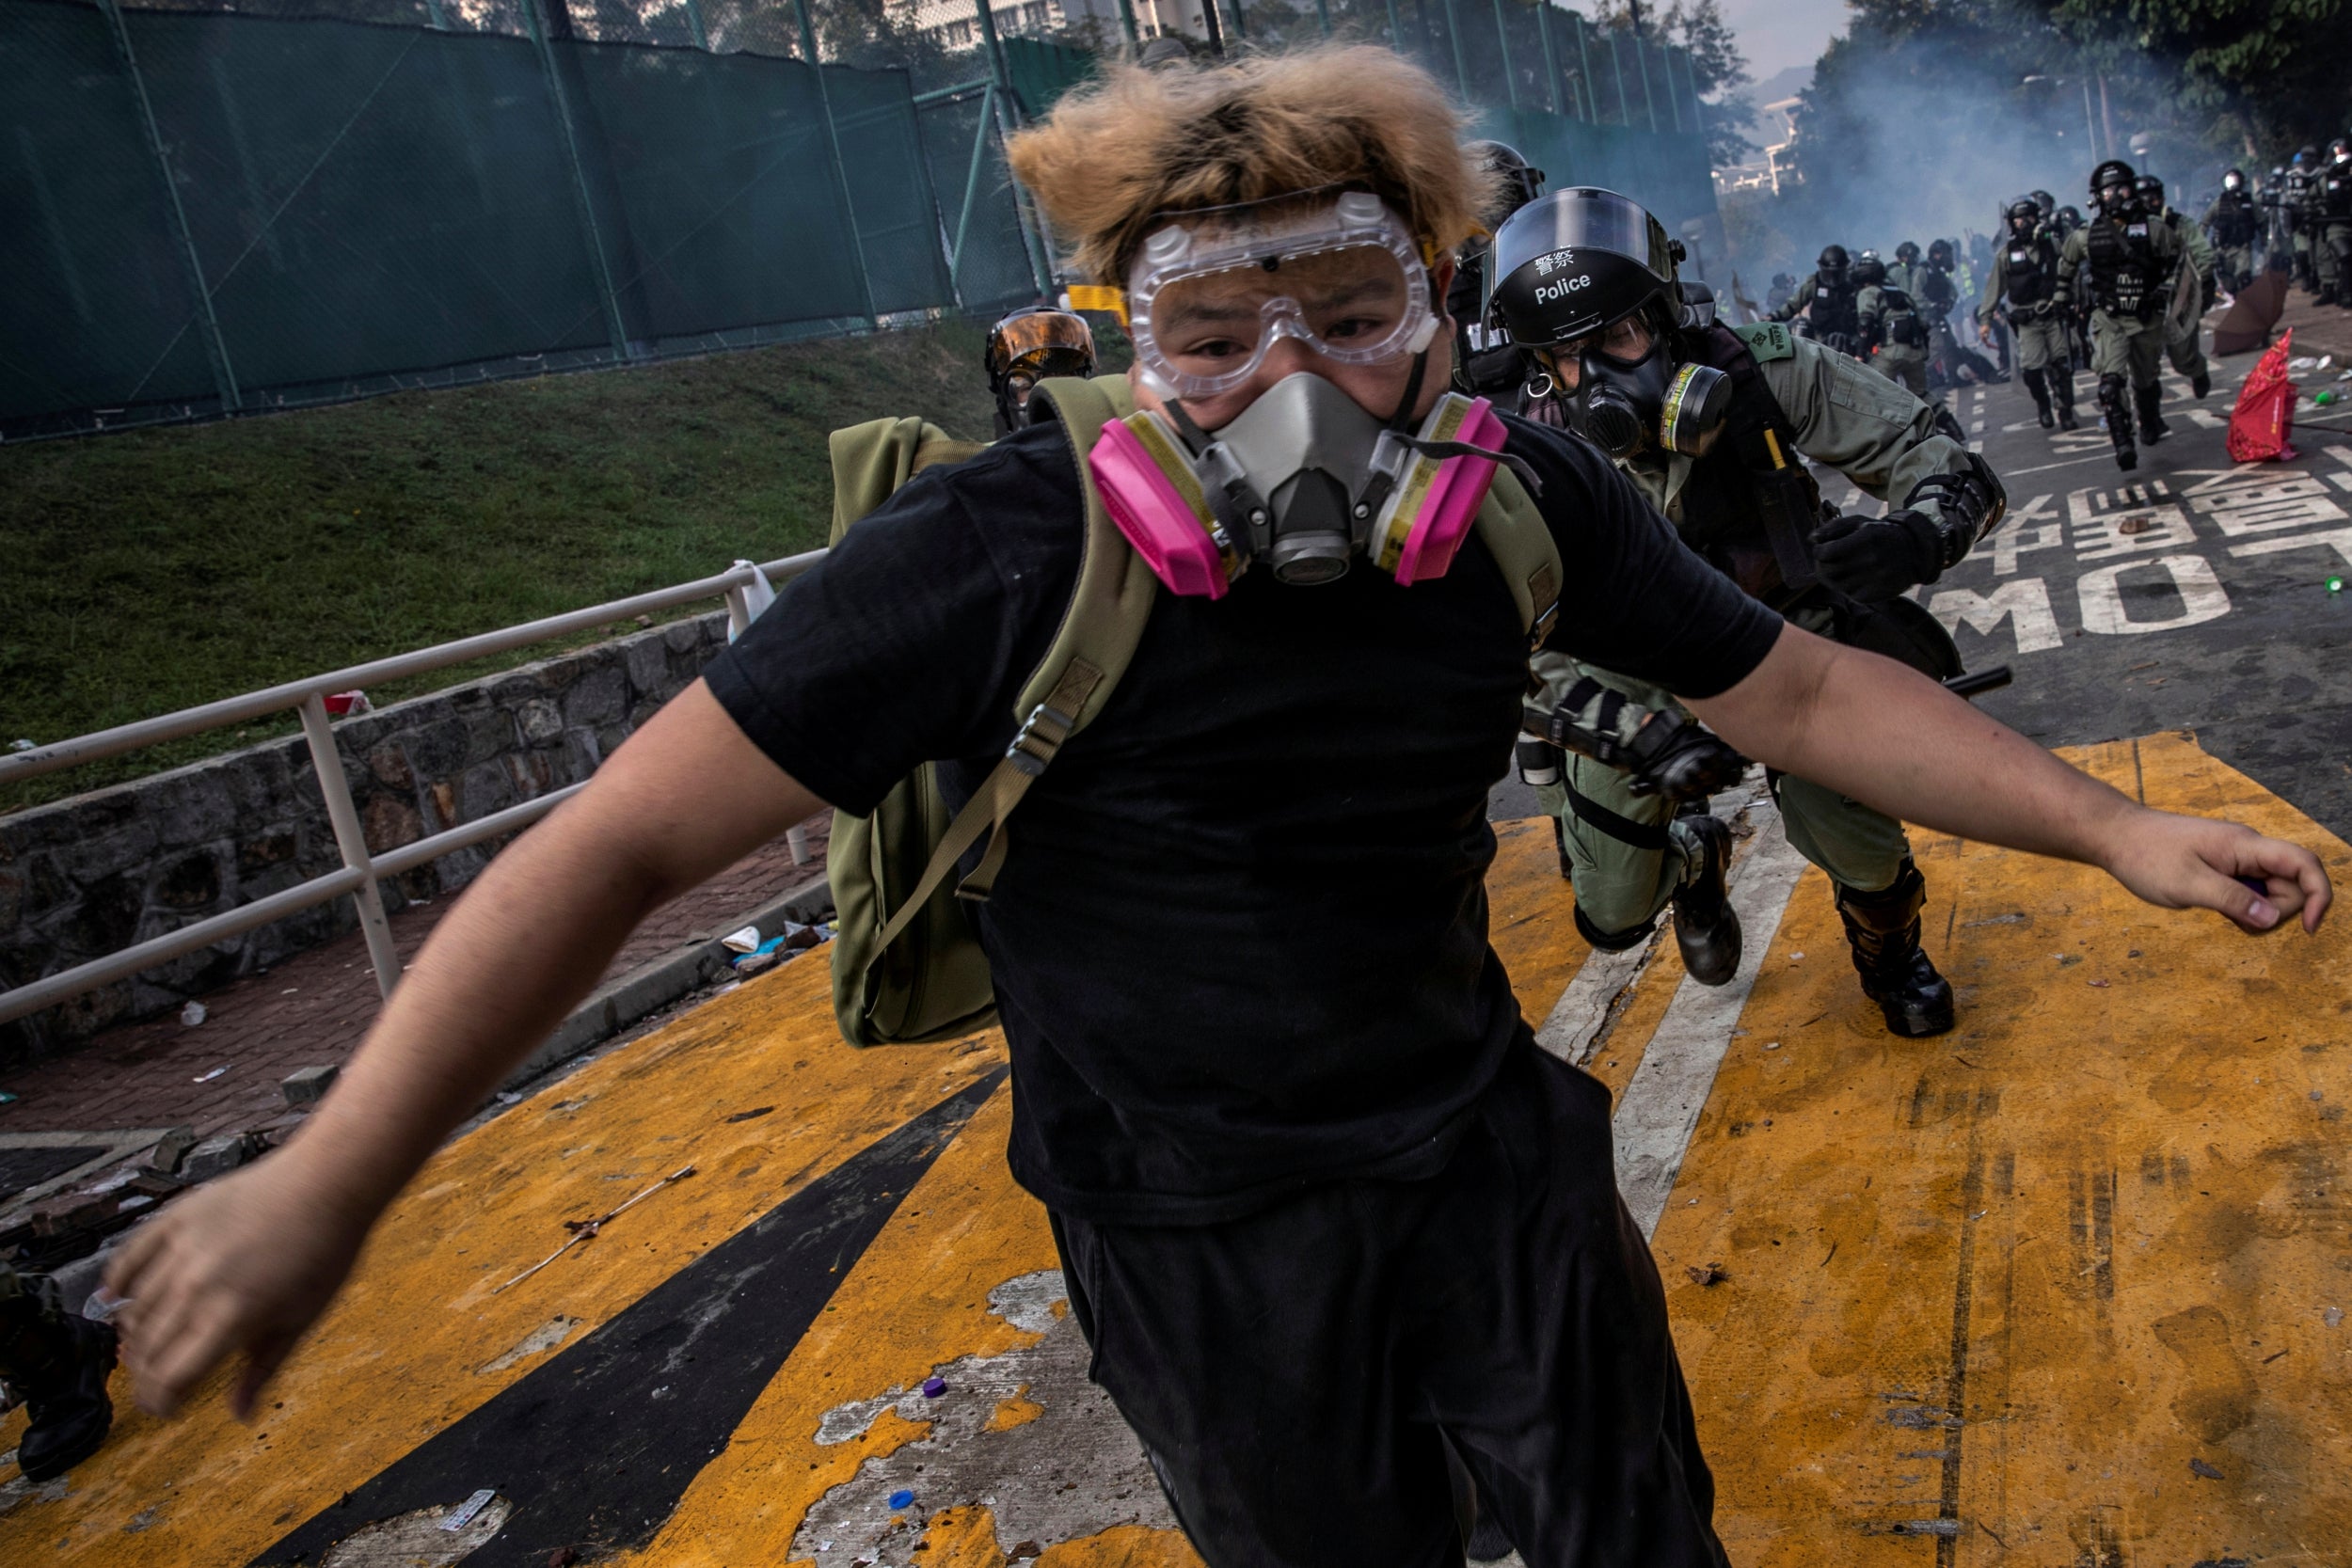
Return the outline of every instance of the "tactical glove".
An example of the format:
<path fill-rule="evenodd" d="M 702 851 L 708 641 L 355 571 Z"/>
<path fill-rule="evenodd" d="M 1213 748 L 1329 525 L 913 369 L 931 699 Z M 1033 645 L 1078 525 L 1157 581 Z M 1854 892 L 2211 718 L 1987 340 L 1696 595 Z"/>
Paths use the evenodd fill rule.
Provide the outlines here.
<path fill-rule="evenodd" d="M 1675 709 L 1645 709 L 1588 676 L 1579 680 L 1551 713 L 1532 707 L 1525 710 L 1523 731 L 1554 747 L 1576 752 L 1630 774 L 1629 788 L 1635 795 L 1656 794 L 1676 802 L 1700 799 L 1737 783 L 1746 769 L 1746 759 L 1698 723 Z"/>
<path fill-rule="evenodd" d="M 1866 603 L 1883 603 L 1896 598 L 1913 586 L 1936 580 L 1943 566 L 1943 531 L 1938 523 L 1919 512 L 1904 510 L 1875 519 L 1847 514 L 1825 521 L 1812 536 L 1819 578 L 1836 591 Z"/>

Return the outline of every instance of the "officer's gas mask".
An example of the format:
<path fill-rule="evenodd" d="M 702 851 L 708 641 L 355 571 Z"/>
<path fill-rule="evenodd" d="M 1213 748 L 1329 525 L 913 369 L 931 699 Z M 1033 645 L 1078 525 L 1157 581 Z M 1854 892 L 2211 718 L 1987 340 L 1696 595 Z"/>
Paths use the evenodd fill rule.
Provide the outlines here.
<path fill-rule="evenodd" d="M 1732 399 L 1728 377 L 1711 366 L 1681 362 L 1677 329 L 1689 325 L 1676 272 L 1683 252 L 1653 216 L 1623 196 L 1591 186 L 1553 192 L 1514 214 L 1496 235 L 1494 305 L 1518 343 L 1535 352 L 1550 384 L 1533 388 L 1540 395 L 1563 391 L 1569 422 L 1611 456 L 1624 460 L 1649 449 L 1697 457 L 1708 450 L 1721 433 Z"/>

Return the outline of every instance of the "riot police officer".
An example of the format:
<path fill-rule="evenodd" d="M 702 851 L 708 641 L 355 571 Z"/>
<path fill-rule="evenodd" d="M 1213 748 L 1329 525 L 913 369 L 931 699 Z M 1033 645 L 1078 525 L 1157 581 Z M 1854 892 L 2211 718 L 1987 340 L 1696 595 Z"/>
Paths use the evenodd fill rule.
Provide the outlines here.
<path fill-rule="evenodd" d="M 2058 280 L 2059 248 L 2032 198 L 2021 196 L 2006 212 L 2006 242 L 1994 254 L 1978 313 L 1980 339 L 1989 341 L 1994 322 L 2006 320 L 2013 343 L 2020 378 L 2035 403 L 2040 427 L 2075 430 L 2071 339 Z"/>
<path fill-rule="evenodd" d="M 2176 372 L 2190 380 L 2194 396 L 2202 399 L 2211 389 L 2210 368 L 2201 351 L 2200 321 L 2217 297 L 2217 259 L 2201 230 L 2168 205 L 2163 182 L 2153 174 L 2140 174 L 2134 184 L 2145 212 L 2159 217 L 2181 239 L 2185 266 L 2195 277 L 2196 288 L 2185 301 L 2176 298 L 2167 315 L 2166 354 Z"/>
<path fill-rule="evenodd" d="M 2216 253 L 2216 273 L 2221 287 L 2233 293 L 2242 291 L 2251 279 L 2254 268 L 2254 248 L 2260 215 L 2245 172 L 2233 167 L 2225 173 L 2219 192 L 2200 220 Z"/>
<path fill-rule="evenodd" d="M 1859 340 L 1867 362 L 1922 400 L 1926 398 L 1928 329 L 1910 293 L 1894 285 L 1885 263 L 1868 250 L 1853 265 L 1852 276 L 1858 287 L 1856 299 Z"/>
<path fill-rule="evenodd" d="M 1558 190 L 1518 213 L 1497 236 L 1495 304 L 1517 341 L 1531 349 L 1563 390 L 1571 424 L 1609 453 L 1694 548 L 1795 624 L 1948 678 L 1959 667 L 1949 635 L 1904 593 L 1955 565 L 2001 517 L 2006 499 L 1990 467 L 1939 428 L 1934 412 L 1905 389 L 1774 322 L 1730 328 L 1715 321 L 1706 292 L 1677 283 L 1680 248 L 1638 204 L 1607 190 Z M 1595 947 L 1617 951 L 1642 942 L 1669 901 L 1688 973 L 1703 984 L 1724 984 L 1738 968 L 1741 937 L 1723 884 L 1730 841 L 1700 799 L 1739 770 L 1663 689 L 1549 657 L 1540 659 L 1543 738 L 1572 751 L 1544 800 L 1561 820 L 1576 892 L 1575 923 Z M 1937 1034 L 1953 1026 L 1952 992 L 1918 943 L 1925 886 L 1899 823 L 1810 781 L 1774 780 L 1790 843 L 1831 876 L 1862 986 L 1898 1035 Z M 1895 507 L 1883 519 L 1837 515 L 1827 510 L 1802 457 L 1814 456 Z"/>
<path fill-rule="evenodd" d="M 1885 266 L 1886 280 L 1888 284 L 1917 300 L 1922 271 L 1920 246 L 1914 241 L 1904 240 L 1895 247 L 1895 261 Z"/>
<path fill-rule="evenodd" d="M 2159 380 L 2172 286 L 2185 257 L 2182 238 L 2161 216 L 2145 212 L 2130 165 L 2111 159 L 2093 170 L 2091 191 L 2098 216 L 2067 239 L 2059 262 L 2059 284 L 2068 298 L 2086 293 L 2092 303 L 2093 372 L 2099 378 L 2098 395 L 2120 467 L 2128 471 L 2137 465 L 2134 422 L 2137 413 L 2138 440 L 2153 444 L 2169 434 L 2159 409 L 2163 392 Z"/>
<path fill-rule="evenodd" d="M 2288 228 L 2293 252 L 2294 281 L 2311 293 L 2318 290 L 2313 253 L 2313 217 L 2317 210 L 2315 184 L 2319 161 L 2318 149 L 2308 146 L 2298 150 L 2286 168 L 2281 186 L 2280 209 Z"/>
<path fill-rule="evenodd" d="M 1767 293 L 1765 306 L 1768 312 L 1778 313 L 1794 293 L 1797 280 L 1793 275 L 1784 272 L 1772 274 Z"/>
<path fill-rule="evenodd" d="M 1471 396 L 1483 396 L 1505 412 L 1526 412 L 1531 364 L 1489 314 L 1486 295 L 1486 267 L 1490 246 L 1465 246 L 1445 305 L 1455 328 L 1454 378 L 1456 388 Z M 1512 147 L 1497 140 L 1470 143 L 1486 168 L 1500 177 L 1502 206 L 1486 219 L 1490 230 L 1541 194 L 1545 176 Z"/>
<path fill-rule="evenodd" d="M 2323 278 L 2321 301 L 2352 309 L 2352 138 L 2338 137 L 2330 144 L 2328 160 L 2315 181 L 2313 196 L 2317 215 L 2314 254 Z"/>
<path fill-rule="evenodd" d="M 1028 393 L 1040 380 L 1055 376 L 1091 376 L 1095 372 L 1096 353 L 1090 329 L 1077 313 L 1047 305 L 1017 309 L 995 323 L 988 336 L 984 360 L 996 407 L 996 433 L 1000 437 L 1025 427 Z"/>
<path fill-rule="evenodd" d="M 1853 355 L 1857 347 L 1856 288 L 1851 277 L 1851 259 L 1844 245 L 1831 243 L 1820 252 L 1815 272 L 1805 277 L 1780 308 L 1772 312 L 1772 321 L 1788 322 L 1804 312 L 1813 339 L 1839 354 Z"/>

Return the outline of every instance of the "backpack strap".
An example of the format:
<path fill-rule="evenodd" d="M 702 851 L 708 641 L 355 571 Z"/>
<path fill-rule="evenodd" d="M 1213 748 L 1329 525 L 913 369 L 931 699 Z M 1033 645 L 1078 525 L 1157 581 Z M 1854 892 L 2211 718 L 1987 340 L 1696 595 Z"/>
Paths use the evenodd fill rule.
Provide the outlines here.
<path fill-rule="evenodd" d="M 1563 572 L 1557 543 L 1542 515 L 1515 472 L 1500 467 L 1474 522 L 1479 536 L 1504 577 L 1532 647 L 1540 647 L 1557 619 Z"/>
<path fill-rule="evenodd" d="M 834 481 L 834 504 L 829 544 L 838 544 L 849 528 L 882 503 L 918 471 L 937 464 L 961 461 L 984 450 L 984 444 L 956 439 L 936 425 L 916 418 L 880 419 L 831 433 L 829 450 Z"/>
<path fill-rule="evenodd" d="M 1156 594 L 1156 578 L 1112 521 L 1092 478 L 1088 457 L 1104 423 L 1133 412 L 1132 394 L 1124 376 L 1045 379 L 1030 394 L 1056 416 L 1071 447 L 1084 499 L 1084 534 L 1077 583 L 1049 649 L 1020 692 L 1013 714 L 1019 727 L 1006 753 L 947 829 L 915 889 L 906 897 L 883 932 L 876 950 L 885 950 L 914 920 L 969 849 L 988 836 L 978 866 L 957 886 L 958 897 L 985 903 L 1009 850 L 1008 818 L 1068 740 L 1098 715 L 1133 658 Z"/>

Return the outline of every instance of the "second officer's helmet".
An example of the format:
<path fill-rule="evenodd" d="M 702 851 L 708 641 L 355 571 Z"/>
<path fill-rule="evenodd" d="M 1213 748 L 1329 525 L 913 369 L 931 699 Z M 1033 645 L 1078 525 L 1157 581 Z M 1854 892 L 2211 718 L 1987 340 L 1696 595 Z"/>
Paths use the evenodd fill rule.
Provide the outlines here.
<path fill-rule="evenodd" d="M 2013 236 L 2022 239 L 2030 237 L 2042 221 L 2044 215 L 2041 208 L 2031 196 L 2017 198 L 2008 205 L 2004 215 Z"/>
<path fill-rule="evenodd" d="M 1497 224 L 1541 196 L 1546 176 L 1544 170 L 1532 166 L 1518 150 L 1499 140 L 1473 141 L 1468 148 L 1485 167 L 1501 177 L 1503 187 L 1502 204 L 1487 221 Z"/>
<path fill-rule="evenodd" d="M 1908 264 L 1917 261 L 1921 253 L 1920 248 L 1915 242 L 1905 240 L 1896 247 L 1895 255 L 1899 262 Z"/>
<path fill-rule="evenodd" d="M 1887 275 L 1884 261 L 1873 250 L 1866 250 L 1852 264 L 1850 277 L 1858 287 L 1866 288 L 1884 284 Z"/>
<path fill-rule="evenodd" d="M 2165 203 L 2165 188 L 2161 179 L 2152 174 L 2142 174 L 2137 177 L 2134 183 L 2135 191 L 2144 208 L 2152 214 L 2161 213 Z"/>
<path fill-rule="evenodd" d="M 1843 279 L 1851 263 L 1849 255 L 1843 245 L 1830 244 L 1823 248 L 1817 261 L 1817 271 L 1826 281 L 1837 281 Z"/>
<path fill-rule="evenodd" d="M 1039 381 L 1055 376 L 1087 376 L 1094 373 L 1097 358 L 1091 332 L 1084 319 L 1073 312 L 1046 305 L 1020 309 L 1000 319 L 989 332 L 984 359 L 1005 432 L 1023 428 L 1030 390 Z"/>
<path fill-rule="evenodd" d="M 1928 262 L 1931 267 L 1945 270 L 1950 270 L 1955 265 L 1955 253 L 1951 240 L 1939 238 L 1931 242 L 1927 254 Z"/>
<path fill-rule="evenodd" d="M 2053 194 L 2045 190 L 2036 189 L 2029 193 L 2029 198 L 2037 206 L 2045 220 L 2054 216 L 2057 210 L 2057 202 Z"/>

